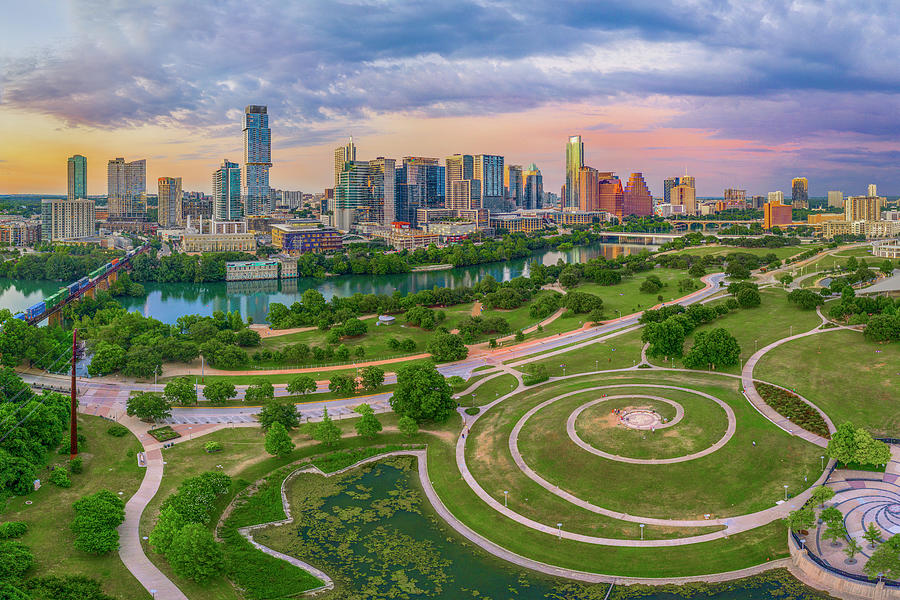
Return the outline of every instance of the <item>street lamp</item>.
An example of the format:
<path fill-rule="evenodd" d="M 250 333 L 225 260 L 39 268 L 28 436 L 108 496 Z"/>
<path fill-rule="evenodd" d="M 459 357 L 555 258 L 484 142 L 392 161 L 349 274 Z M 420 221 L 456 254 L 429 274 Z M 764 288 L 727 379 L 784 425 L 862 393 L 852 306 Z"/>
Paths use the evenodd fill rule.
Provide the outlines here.
<path fill-rule="evenodd" d="M 787 483 L 783 485 L 785 496 L 785 501 L 787 501 L 788 497 L 787 491 L 788 487 Z"/>
<path fill-rule="evenodd" d="M 758 351 L 758 339 L 756 339 L 755 342 L 755 352 Z"/>
<path fill-rule="evenodd" d="M 558 531 L 558 539 L 561 540 L 561 529 L 562 523 L 560 522 L 561 523 L 557 523 Z"/>
<path fill-rule="evenodd" d="M 508 491 L 505 490 L 503 493 L 504 493 L 504 507 L 507 507 L 508 505 Z"/>
<path fill-rule="evenodd" d="M 644 530 L 645 524 L 642 523 L 638 526 L 640 526 L 641 541 L 643 541 L 644 537 Z"/>
<path fill-rule="evenodd" d="M 824 472 L 824 461 L 825 457 L 823 454 L 821 457 L 820 455 L 821 463 L 821 468 Z"/>

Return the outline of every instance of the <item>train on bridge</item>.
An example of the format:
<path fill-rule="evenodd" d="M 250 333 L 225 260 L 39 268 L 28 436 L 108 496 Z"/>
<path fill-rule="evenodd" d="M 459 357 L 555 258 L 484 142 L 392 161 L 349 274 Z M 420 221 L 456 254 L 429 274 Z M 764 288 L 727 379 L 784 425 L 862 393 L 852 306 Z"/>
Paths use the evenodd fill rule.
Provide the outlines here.
<path fill-rule="evenodd" d="M 80 296 L 118 270 L 130 262 L 132 258 L 148 250 L 150 244 L 145 244 L 139 248 L 129 251 L 124 257 L 115 259 L 98 268 L 79 280 L 61 288 L 55 293 L 41 301 L 29 307 L 23 312 L 14 315 L 15 318 L 34 324 L 38 323 L 51 314 L 61 309 L 64 305 Z"/>

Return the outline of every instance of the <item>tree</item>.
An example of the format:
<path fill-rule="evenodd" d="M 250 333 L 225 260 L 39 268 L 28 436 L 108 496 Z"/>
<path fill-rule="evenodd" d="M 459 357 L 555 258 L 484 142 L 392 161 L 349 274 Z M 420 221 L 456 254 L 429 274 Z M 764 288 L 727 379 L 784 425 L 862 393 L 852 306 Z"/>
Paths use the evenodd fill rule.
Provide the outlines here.
<path fill-rule="evenodd" d="M 308 375 L 299 375 L 290 381 L 287 386 L 287 391 L 291 394 L 304 395 L 315 392 L 317 389 L 317 385 L 315 379 Z"/>
<path fill-rule="evenodd" d="M 244 402 L 256 405 L 262 405 L 274 398 L 274 385 L 263 379 L 256 379 L 254 383 L 248 387 L 245 393 Z"/>
<path fill-rule="evenodd" d="M 751 273 L 749 268 L 740 262 L 734 261 L 730 261 L 725 270 L 727 276 L 732 279 L 746 279 L 750 278 Z"/>
<path fill-rule="evenodd" d="M 889 276 L 893 273 L 894 267 L 893 263 L 888 259 L 886 259 L 880 264 L 879 269 L 884 275 Z"/>
<path fill-rule="evenodd" d="M 810 529 L 815 523 L 816 519 L 815 512 L 810 508 L 803 508 L 790 512 L 784 520 L 789 529 L 796 532 Z"/>
<path fill-rule="evenodd" d="M 53 468 L 53 470 L 49 478 L 50 483 L 62 488 L 67 488 L 71 487 L 71 481 L 66 470 L 60 467 Z"/>
<path fill-rule="evenodd" d="M 263 430 L 268 431 L 276 422 L 284 428 L 288 430 L 295 428 L 299 425 L 299 417 L 294 403 L 278 399 L 270 398 L 257 415 L 258 420 Z"/>
<path fill-rule="evenodd" d="M 362 385 L 365 390 L 370 391 L 375 391 L 384 383 L 385 375 L 384 370 L 377 366 L 368 366 L 361 370 Z"/>
<path fill-rule="evenodd" d="M 823 522 L 829 525 L 835 524 L 839 524 L 843 522 L 843 515 L 840 510 L 833 506 L 826 508 L 820 512 L 819 517 Z"/>
<path fill-rule="evenodd" d="M 821 535 L 823 539 L 831 540 L 832 541 L 831 545 L 836 547 L 840 545 L 840 541 L 848 536 L 848 533 L 842 521 L 838 522 L 827 523 L 827 528 Z"/>
<path fill-rule="evenodd" d="M 73 505 L 75 516 L 71 525 L 71 529 L 75 535 L 74 545 L 76 549 L 92 554 L 104 554 L 118 548 L 119 542 L 119 536 L 117 528 L 124 520 L 124 502 L 112 492 L 107 490 L 102 490 L 94 494 L 85 496 L 77 501 Z"/>
<path fill-rule="evenodd" d="M 862 549 L 861 545 L 855 539 L 851 537 L 847 542 L 847 546 L 844 550 L 844 552 L 848 557 L 846 561 L 847 564 L 856 564 L 855 555 L 861 551 Z"/>
<path fill-rule="evenodd" d="M 725 328 L 717 328 L 710 331 L 702 331 L 696 334 L 694 344 L 684 359 L 685 366 L 695 369 L 710 368 L 715 369 L 716 365 L 723 366 L 731 366 L 738 363 L 740 356 L 740 347 L 736 339 Z"/>
<path fill-rule="evenodd" d="M 900 317 L 888 314 L 877 314 L 871 316 L 868 321 L 864 333 L 865 337 L 876 342 L 883 342 L 896 340 L 900 339 Z"/>
<path fill-rule="evenodd" d="M 410 437 L 418 433 L 418 425 L 416 421 L 412 417 L 404 416 L 399 419 L 398 424 L 399 429 L 405 436 Z"/>
<path fill-rule="evenodd" d="M 187 377 L 179 377 L 165 384 L 164 395 L 169 404 L 179 404 L 183 406 L 197 403 L 197 395 L 196 388 Z"/>
<path fill-rule="evenodd" d="M 426 349 L 436 361 L 441 362 L 453 361 L 465 359 L 468 354 L 468 350 L 460 335 L 447 333 L 437 333 L 429 342 Z"/>
<path fill-rule="evenodd" d="M 663 288 L 663 284 L 659 277 L 654 275 L 649 275 L 643 282 L 640 287 L 640 291 L 643 293 L 655 294 Z"/>
<path fill-rule="evenodd" d="M 798 305 L 801 308 L 805 310 L 813 310 L 818 306 L 823 304 L 824 300 L 821 295 L 807 289 L 798 288 L 792 291 L 788 294 L 788 301 Z"/>
<path fill-rule="evenodd" d="M 266 451 L 273 456 L 283 457 L 291 453 L 294 449 L 294 445 L 284 425 L 280 421 L 276 421 L 271 424 L 266 433 L 264 446 Z"/>
<path fill-rule="evenodd" d="M 452 390 L 444 377 L 437 370 L 433 363 L 407 365 L 399 370 L 397 376 L 397 386 L 390 400 L 393 409 L 400 417 L 409 416 L 417 422 L 430 421 L 442 422 L 451 415 L 456 405 L 452 397 Z"/>
<path fill-rule="evenodd" d="M 826 486 L 818 486 L 813 492 L 809 501 L 812 506 L 823 506 L 825 502 L 833 498 L 835 494 L 834 490 Z"/>
<path fill-rule="evenodd" d="M 345 396 L 352 395 L 356 389 L 356 383 L 355 379 L 348 375 L 344 374 L 339 374 L 332 376 L 329 382 L 329 390 L 334 393 Z"/>
<path fill-rule="evenodd" d="M 222 550 L 213 538 L 212 533 L 203 525 L 196 523 L 188 523 L 175 536 L 166 555 L 167 559 L 173 570 L 177 575 L 199 582 L 204 581 L 220 572 L 224 567 L 224 559 Z"/>
<path fill-rule="evenodd" d="M 779 281 L 786 287 L 791 283 L 793 282 L 794 278 L 791 274 L 785 273 L 779 277 Z"/>
<path fill-rule="evenodd" d="M 120 370 L 124 366 L 125 362 L 126 353 L 125 349 L 118 345 L 101 341 L 96 344 L 88 369 L 88 373 L 93 377 L 100 376 Z"/>
<path fill-rule="evenodd" d="M 683 354 L 683 347 L 685 339 L 685 330 L 677 320 L 669 318 L 660 323 L 652 322 L 647 324 L 642 332 L 641 341 L 650 344 L 647 352 L 650 356 L 679 357 Z"/>
<path fill-rule="evenodd" d="M 155 392 L 146 392 L 134 391 L 127 401 L 126 408 L 126 413 L 130 416 L 135 416 L 144 421 L 156 421 L 167 418 L 171 416 L 171 404 L 163 395 Z"/>
<path fill-rule="evenodd" d="M 261 343 L 261 336 L 257 331 L 247 328 L 237 332 L 235 336 L 235 342 L 242 347 L 258 347 Z"/>
<path fill-rule="evenodd" d="M 187 524 L 187 520 L 171 506 L 161 509 L 156 525 L 150 534 L 149 541 L 156 551 L 163 554 L 167 553 L 177 533 Z"/>
<path fill-rule="evenodd" d="M 313 438 L 326 446 L 333 446 L 340 438 L 342 434 L 340 429 L 332 420 L 327 411 L 327 408 L 323 408 L 323 420 L 316 425 Z"/>
<path fill-rule="evenodd" d="M 890 459 L 890 448 L 884 443 L 874 439 L 865 429 L 857 428 L 851 423 L 845 422 L 838 426 L 828 443 L 827 452 L 828 456 L 843 464 L 857 463 L 874 465 L 887 463 Z"/>
<path fill-rule="evenodd" d="M 517 330 L 514 337 L 516 342 L 520 342 L 524 341 L 525 337 L 525 335 L 522 330 Z"/>
<path fill-rule="evenodd" d="M 761 302 L 761 297 L 758 290 L 750 288 L 744 288 L 737 293 L 736 298 L 741 308 L 752 308 L 760 306 Z"/>
<path fill-rule="evenodd" d="M 878 528 L 874 522 L 870 522 L 863 534 L 863 539 L 870 543 L 870 549 L 874 549 L 877 543 L 881 540 L 882 534 L 881 530 Z"/>
<path fill-rule="evenodd" d="M 18 541 L 12 540 L 4 540 L 0 542 L 0 581 L 18 579 L 31 567 L 34 561 L 33 555 L 27 546 Z M 2 594 L 3 590 L 0 587 L 0 598 L 7 598 Z"/>
<path fill-rule="evenodd" d="M 863 569 L 870 579 L 876 579 L 881 576 L 885 576 L 892 579 L 900 578 L 900 535 L 894 535 L 874 551 L 863 568 Z"/>
<path fill-rule="evenodd" d="M 367 404 L 361 404 L 354 410 L 361 415 L 360 420 L 356 423 L 355 427 L 358 435 L 363 438 L 372 439 L 382 430 L 382 425 L 378 420 L 372 408 Z"/>
<path fill-rule="evenodd" d="M 212 512 L 218 497 L 228 492 L 231 485 L 231 478 L 226 474 L 216 471 L 208 471 L 196 476 L 184 479 L 175 493 L 171 495 L 163 502 L 161 509 L 171 506 L 184 517 L 187 521 L 195 523 L 206 523 L 210 520 Z"/>
<path fill-rule="evenodd" d="M 696 262 L 692 264 L 687 273 L 693 277 L 701 277 L 706 274 L 706 270 L 700 262 Z"/>
<path fill-rule="evenodd" d="M 203 390 L 203 396 L 212 403 L 223 403 L 236 396 L 236 388 L 233 384 L 223 380 L 218 380 L 210 383 L 205 386 Z"/>

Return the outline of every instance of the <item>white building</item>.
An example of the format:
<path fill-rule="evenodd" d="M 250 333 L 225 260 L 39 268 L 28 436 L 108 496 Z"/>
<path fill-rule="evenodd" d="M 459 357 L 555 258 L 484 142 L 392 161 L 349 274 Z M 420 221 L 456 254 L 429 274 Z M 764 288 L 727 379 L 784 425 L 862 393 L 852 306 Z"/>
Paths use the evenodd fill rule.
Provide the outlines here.
<path fill-rule="evenodd" d="M 88 237 L 96 235 L 95 203 L 92 199 L 42 199 L 42 240 L 47 241 L 65 240 Z"/>

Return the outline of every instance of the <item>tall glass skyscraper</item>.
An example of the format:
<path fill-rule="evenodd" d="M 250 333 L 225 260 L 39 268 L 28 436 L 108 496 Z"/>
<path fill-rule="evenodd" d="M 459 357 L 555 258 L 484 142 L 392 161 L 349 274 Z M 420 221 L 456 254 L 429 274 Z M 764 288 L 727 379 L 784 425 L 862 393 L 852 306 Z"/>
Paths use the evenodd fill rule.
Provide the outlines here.
<path fill-rule="evenodd" d="M 524 185 L 523 190 L 524 198 L 523 196 L 522 208 L 529 209 L 538 209 L 542 207 L 543 187 L 542 176 L 541 172 L 533 162 L 523 174 Z"/>
<path fill-rule="evenodd" d="M 562 199 L 563 208 L 577 209 L 579 205 L 579 183 L 580 171 L 584 164 L 584 146 L 580 135 L 570 136 L 566 148 L 566 197 Z"/>
<path fill-rule="evenodd" d="M 107 183 L 108 187 L 108 213 L 110 217 L 123 218 L 143 217 L 146 212 L 146 159 L 125 162 L 124 158 L 119 157 L 108 161 Z"/>
<path fill-rule="evenodd" d="M 479 180 L 480 206 L 494 212 L 505 212 L 508 208 L 505 203 L 504 176 L 504 156 L 479 154 L 474 157 L 473 170 L 473 178 Z"/>
<path fill-rule="evenodd" d="M 408 222 L 417 227 L 417 209 L 422 208 L 429 208 L 442 207 L 445 202 L 445 168 L 439 165 L 439 159 L 427 157 L 416 157 L 408 156 L 403 158 L 402 164 L 396 171 L 397 220 Z"/>
<path fill-rule="evenodd" d="M 269 183 L 269 170 L 272 165 L 271 154 L 271 137 L 266 106 L 250 105 L 245 108 L 242 125 L 244 154 L 244 163 L 242 181 L 242 194 L 245 206 L 244 211 L 246 215 L 261 215 L 270 213 L 273 209 L 273 199 Z"/>
<path fill-rule="evenodd" d="M 213 200 L 213 217 L 220 221 L 229 221 L 241 219 L 242 215 L 241 192 L 241 174 L 239 165 L 225 159 L 222 164 L 213 174 L 212 178 Z"/>
<path fill-rule="evenodd" d="M 67 196 L 69 200 L 87 198 L 86 185 L 86 157 L 78 154 L 68 158 L 67 168 L 68 190 Z"/>

